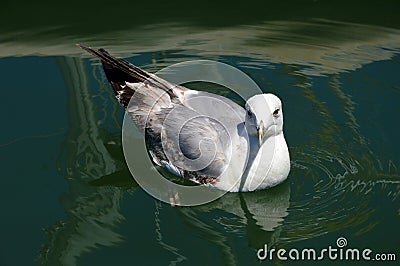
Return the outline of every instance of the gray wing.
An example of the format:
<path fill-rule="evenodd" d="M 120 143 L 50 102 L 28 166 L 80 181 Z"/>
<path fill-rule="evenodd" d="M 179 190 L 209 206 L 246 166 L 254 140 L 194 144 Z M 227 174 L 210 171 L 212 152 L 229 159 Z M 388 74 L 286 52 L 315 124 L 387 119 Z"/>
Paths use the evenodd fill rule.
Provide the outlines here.
<path fill-rule="evenodd" d="M 139 68 L 124 60 L 115 58 L 103 49 L 96 50 L 79 45 L 83 49 L 100 58 L 107 78 L 111 85 L 118 100 L 138 126 L 144 130 L 147 145 L 154 162 L 168 168 L 173 168 L 174 172 L 200 183 L 213 183 L 218 176 L 224 171 L 228 164 L 232 151 L 232 135 L 237 136 L 237 125 L 243 122 L 245 111 L 240 106 L 226 98 L 214 94 L 189 90 L 182 86 L 172 84 Z"/>
<path fill-rule="evenodd" d="M 183 105 L 179 104 L 170 109 L 168 113 L 163 112 L 164 119 L 161 119 L 163 125 L 161 135 L 161 143 L 163 151 L 169 162 L 183 171 L 185 176 L 200 182 L 206 177 L 213 178 L 219 177 L 225 169 L 229 160 L 231 151 L 231 144 L 229 141 L 229 134 L 225 128 L 219 122 L 213 118 L 202 115 L 194 110 Z"/>
<path fill-rule="evenodd" d="M 196 180 L 200 179 L 192 176 L 195 174 L 215 178 L 220 176 L 225 170 L 229 163 L 235 148 L 239 145 L 237 141 L 240 137 L 238 131 L 238 126 L 243 125 L 245 114 L 244 109 L 232 101 L 224 97 L 206 92 L 192 91 L 189 90 L 184 92 L 182 103 L 178 104 L 173 104 L 171 109 L 167 112 L 162 112 L 163 118 L 159 120 L 163 123 L 162 135 L 164 150 L 171 163 L 181 169 L 186 169 L 185 174 Z M 205 180 L 213 180 L 209 178 Z"/>
<path fill-rule="evenodd" d="M 227 107 L 210 100 L 215 98 L 213 94 L 207 95 L 207 100 L 203 97 L 192 97 L 185 100 L 184 94 L 191 91 L 185 88 L 177 87 L 173 90 L 182 90 L 181 98 L 173 98 L 164 91 L 145 81 L 144 83 L 127 83 L 127 86 L 135 91 L 131 98 L 126 110 L 136 124 L 145 129 L 146 142 L 151 155 L 156 163 L 169 169 L 174 168 L 172 172 L 176 173 L 200 183 L 214 182 L 216 178 L 223 173 L 231 157 L 232 146 L 230 140 L 230 134 L 237 129 L 238 120 L 232 120 L 232 112 L 227 112 Z M 232 125 L 228 129 L 226 124 Z"/>

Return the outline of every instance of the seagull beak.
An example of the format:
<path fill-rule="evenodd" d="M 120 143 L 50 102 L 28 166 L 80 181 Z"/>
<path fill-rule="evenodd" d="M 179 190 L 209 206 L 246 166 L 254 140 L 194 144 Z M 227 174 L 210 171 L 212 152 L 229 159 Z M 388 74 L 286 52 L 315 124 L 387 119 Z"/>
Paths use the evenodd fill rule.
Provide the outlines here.
<path fill-rule="evenodd" d="M 263 134 L 263 129 L 261 128 L 260 127 L 257 131 L 258 134 L 259 144 L 261 147 Z"/>
<path fill-rule="evenodd" d="M 264 125 L 262 120 L 260 123 L 260 125 L 257 129 L 257 131 L 259 143 L 260 147 L 262 145 L 263 137 L 263 131 Z"/>

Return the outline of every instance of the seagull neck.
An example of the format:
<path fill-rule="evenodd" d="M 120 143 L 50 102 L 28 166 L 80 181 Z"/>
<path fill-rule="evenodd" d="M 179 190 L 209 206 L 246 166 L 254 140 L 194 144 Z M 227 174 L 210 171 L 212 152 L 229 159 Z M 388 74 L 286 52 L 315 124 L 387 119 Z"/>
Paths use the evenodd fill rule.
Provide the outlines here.
<path fill-rule="evenodd" d="M 261 149 L 262 149 L 276 145 L 277 142 L 284 140 L 284 137 L 283 132 L 280 132 L 279 134 L 271 136 L 264 140 L 261 146 L 260 145 L 257 138 L 257 141 L 255 138 L 254 140 L 250 142 L 250 152 L 253 153 L 255 152 L 256 153 Z"/>
<path fill-rule="evenodd" d="M 261 146 L 259 145 L 258 138 L 255 137 L 249 138 L 250 142 L 250 150 L 249 155 L 244 173 L 243 173 L 239 189 L 241 191 L 251 191 L 256 188 L 249 187 L 252 181 L 254 177 L 261 176 L 267 173 L 267 174 L 278 171 L 280 171 L 276 169 L 276 165 L 277 164 L 273 165 L 273 160 L 277 158 L 283 158 L 284 161 L 288 160 L 287 152 L 286 143 L 283 133 L 279 133 L 279 134 L 271 136 L 266 139 Z M 265 181 L 268 181 L 265 186 L 269 186 L 268 180 Z M 274 168 L 272 169 L 272 165 Z"/>

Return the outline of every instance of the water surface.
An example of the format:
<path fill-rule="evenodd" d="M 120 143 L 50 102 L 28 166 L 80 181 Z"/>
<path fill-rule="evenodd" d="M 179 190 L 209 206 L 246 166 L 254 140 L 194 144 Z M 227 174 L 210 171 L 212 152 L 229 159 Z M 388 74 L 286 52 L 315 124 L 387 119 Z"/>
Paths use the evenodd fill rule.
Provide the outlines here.
<path fill-rule="evenodd" d="M 1 265 L 27 265 L 35 263 L 47 265 L 204 265 L 259 265 L 255 252 L 265 244 L 285 249 L 310 247 L 321 248 L 334 245 L 338 237 L 345 236 L 351 247 L 370 248 L 377 252 L 398 252 L 400 212 L 399 140 L 400 128 L 397 122 L 400 111 L 400 32 L 389 19 L 384 23 L 359 24 L 363 20 L 340 22 L 324 15 L 317 19 L 271 19 L 263 21 L 256 15 L 257 23 L 251 20 L 230 22 L 226 25 L 211 27 L 166 21 L 162 19 L 156 23 L 144 23 L 131 28 L 115 24 L 112 29 L 91 33 L 84 26 L 80 32 L 73 23 L 57 35 L 57 26 L 46 28 L 39 23 L 26 32 L 18 33 L 11 25 L 0 39 L 0 67 L 2 79 L 0 151 L 3 173 L 1 196 L 3 215 L 0 225 L 3 230 L 0 258 Z M 123 112 L 113 96 L 98 61 L 74 46 L 76 42 L 104 48 L 152 72 L 174 63 L 197 59 L 217 60 L 239 68 L 255 80 L 263 91 L 275 93 L 282 99 L 285 116 L 285 135 L 291 152 L 292 168 L 288 180 L 276 188 L 252 193 L 231 193 L 210 204 L 189 208 L 177 208 L 159 202 L 148 195 L 133 181 L 126 166 L 121 147 L 121 127 Z M 227 88 L 212 88 L 207 84 L 191 84 L 222 95 L 232 96 Z"/>

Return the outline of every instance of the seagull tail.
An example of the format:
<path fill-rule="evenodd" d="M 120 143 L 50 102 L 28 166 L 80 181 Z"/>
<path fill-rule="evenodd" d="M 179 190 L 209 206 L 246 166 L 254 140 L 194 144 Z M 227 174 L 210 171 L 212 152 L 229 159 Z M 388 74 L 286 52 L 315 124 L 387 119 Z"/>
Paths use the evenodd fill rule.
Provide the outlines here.
<path fill-rule="evenodd" d="M 96 49 L 79 44 L 77 46 L 97 57 L 101 60 L 104 70 L 109 81 L 120 81 L 122 80 L 130 82 L 143 82 L 151 77 L 149 73 L 134 65 L 125 60 L 111 56 L 107 51 L 102 48 L 96 50 Z"/>
<path fill-rule="evenodd" d="M 126 109 L 132 96 L 136 92 L 132 86 L 127 86 L 126 82 L 133 83 L 138 83 L 147 82 L 151 84 L 155 87 L 167 93 L 172 98 L 176 97 L 172 89 L 173 85 L 166 81 L 154 75 L 149 74 L 149 73 L 125 60 L 111 56 L 107 51 L 101 48 L 99 49 L 95 49 L 79 44 L 75 44 L 79 47 L 91 54 L 97 57 L 101 60 L 104 71 L 108 80 L 111 85 L 118 100 L 122 106 Z"/>
<path fill-rule="evenodd" d="M 138 83 L 143 82 L 150 77 L 149 73 L 130 63 L 122 59 L 116 58 L 112 56 L 105 50 L 101 48 L 99 49 L 94 49 L 77 43 L 77 46 L 97 57 L 101 60 L 102 66 L 108 80 L 112 87 L 116 97 L 122 106 L 126 109 L 128 105 L 131 98 L 135 91 L 131 87 L 126 86 L 126 82 L 133 83 Z"/>

